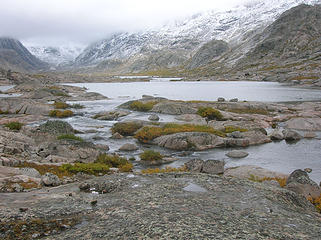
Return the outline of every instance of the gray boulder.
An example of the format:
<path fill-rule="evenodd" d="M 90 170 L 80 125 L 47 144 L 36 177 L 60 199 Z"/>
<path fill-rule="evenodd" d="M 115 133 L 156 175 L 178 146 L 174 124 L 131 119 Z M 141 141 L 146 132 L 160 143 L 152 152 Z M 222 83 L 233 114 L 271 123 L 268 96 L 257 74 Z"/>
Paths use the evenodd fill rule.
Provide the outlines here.
<path fill-rule="evenodd" d="M 238 102 L 238 98 L 232 98 L 234 99 L 230 99 L 229 102 Z"/>
<path fill-rule="evenodd" d="M 183 133 L 179 133 L 162 136 L 159 137 L 153 140 L 153 143 L 166 148 L 176 150 L 205 150 L 224 146 L 224 142 L 223 138 L 220 137 L 213 134 L 202 132 L 185 132 Z"/>
<path fill-rule="evenodd" d="M 224 161 L 214 160 L 208 160 L 203 163 L 202 171 L 203 173 L 214 174 L 223 174 L 224 172 L 224 165 L 225 165 Z"/>
<path fill-rule="evenodd" d="M 21 174 L 27 176 L 35 178 L 41 178 L 41 174 L 34 168 L 20 168 L 20 170 Z"/>
<path fill-rule="evenodd" d="M 44 132 L 56 135 L 65 134 L 72 134 L 76 132 L 74 128 L 68 123 L 64 121 L 56 120 L 52 121 L 48 121 L 45 123 L 39 126 L 39 130 L 42 132 Z"/>
<path fill-rule="evenodd" d="M 219 102 L 225 102 L 226 101 L 225 98 L 221 97 L 220 97 L 216 100 Z"/>
<path fill-rule="evenodd" d="M 61 182 L 57 175 L 55 175 L 51 173 L 47 173 L 43 175 L 41 179 L 41 183 L 45 186 L 57 186 L 61 184 Z"/>
<path fill-rule="evenodd" d="M 148 119 L 148 120 L 153 121 L 159 121 L 160 118 L 159 117 L 157 114 L 153 114 L 149 116 Z"/>
<path fill-rule="evenodd" d="M 109 121 L 116 120 L 121 117 L 127 116 L 127 115 L 131 113 L 128 111 L 123 111 L 119 110 L 115 111 L 101 112 L 97 114 L 92 118 L 100 120 L 105 120 Z"/>
<path fill-rule="evenodd" d="M 231 158 L 243 158 L 248 156 L 250 154 L 244 151 L 238 150 L 234 150 L 232 151 L 227 153 L 226 156 L 230 157 Z"/>
<path fill-rule="evenodd" d="M 297 141 L 303 138 L 302 137 L 298 132 L 297 132 L 293 130 L 283 130 L 284 138 L 287 141 Z"/>
<path fill-rule="evenodd" d="M 125 144 L 118 149 L 121 151 L 134 151 L 138 150 L 138 146 L 134 144 L 127 143 Z"/>
<path fill-rule="evenodd" d="M 284 136 L 281 130 L 274 130 L 270 135 L 270 139 L 274 141 L 280 141 L 284 139 Z"/>
<path fill-rule="evenodd" d="M 198 173 L 202 172 L 202 168 L 203 168 L 204 161 L 200 159 L 193 159 L 189 161 L 184 164 L 184 165 L 188 171 L 193 172 L 198 172 Z"/>
<path fill-rule="evenodd" d="M 152 110 L 154 112 L 166 114 L 176 115 L 189 114 L 196 114 L 198 109 L 187 106 L 184 104 L 177 103 L 171 102 L 167 102 L 167 101 L 165 102 L 161 102 L 154 106 Z"/>
<path fill-rule="evenodd" d="M 311 197 L 315 198 L 319 197 L 321 193 L 321 189 L 318 185 L 318 184 L 311 180 L 306 172 L 300 169 L 298 169 L 291 173 L 286 183 L 286 188 L 290 190 L 303 195 L 306 197 L 312 196 Z"/>
<path fill-rule="evenodd" d="M 224 161 L 214 160 L 208 160 L 204 162 L 203 160 L 199 159 L 192 159 L 184 164 L 184 165 L 188 171 L 193 172 L 203 173 L 214 174 L 223 174 L 224 172 L 224 165 L 225 165 Z"/>

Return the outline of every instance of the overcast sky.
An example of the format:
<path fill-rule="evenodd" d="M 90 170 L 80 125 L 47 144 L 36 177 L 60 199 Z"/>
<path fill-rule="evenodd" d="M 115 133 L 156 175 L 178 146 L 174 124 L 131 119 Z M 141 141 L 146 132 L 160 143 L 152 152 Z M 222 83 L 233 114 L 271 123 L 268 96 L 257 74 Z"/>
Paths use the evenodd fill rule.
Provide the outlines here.
<path fill-rule="evenodd" d="M 123 31 L 135 31 L 150 27 L 159 26 L 172 20 L 179 19 L 197 12 L 213 9 L 221 10 L 230 8 L 242 2 L 248 2 L 248 0 L 140 0 L 1 0 L 0 4 L 1 8 L 0 21 L 0 36 L 8 36 L 17 38 L 25 42 L 35 42 L 55 45 L 70 42 L 86 44 L 108 36 L 112 33 Z"/>

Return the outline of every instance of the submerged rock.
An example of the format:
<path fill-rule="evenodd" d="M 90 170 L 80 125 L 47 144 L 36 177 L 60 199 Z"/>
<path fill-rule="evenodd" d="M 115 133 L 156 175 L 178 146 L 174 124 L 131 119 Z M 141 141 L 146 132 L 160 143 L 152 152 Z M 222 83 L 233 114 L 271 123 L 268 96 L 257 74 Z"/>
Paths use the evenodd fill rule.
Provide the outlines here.
<path fill-rule="evenodd" d="M 302 137 L 298 132 L 297 132 L 293 130 L 283 130 L 284 138 L 287 141 L 297 141 L 303 138 Z"/>
<path fill-rule="evenodd" d="M 134 151 L 138 150 L 138 146 L 134 144 L 128 143 L 125 144 L 118 149 L 121 151 Z"/>
<path fill-rule="evenodd" d="M 148 119 L 148 120 L 153 121 L 159 121 L 160 118 L 159 117 L 157 114 L 153 114 L 149 116 Z"/>
<path fill-rule="evenodd" d="M 248 156 L 250 154 L 244 151 L 238 150 L 234 150 L 232 151 L 227 153 L 226 156 L 230 157 L 231 158 L 243 158 Z"/>

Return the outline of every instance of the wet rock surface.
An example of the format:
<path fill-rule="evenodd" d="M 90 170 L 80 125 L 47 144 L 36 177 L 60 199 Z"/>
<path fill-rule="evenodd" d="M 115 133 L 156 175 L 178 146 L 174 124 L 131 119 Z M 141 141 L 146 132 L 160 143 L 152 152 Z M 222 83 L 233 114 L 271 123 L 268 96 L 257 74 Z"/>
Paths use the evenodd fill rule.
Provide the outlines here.
<path fill-rule="evenodd" d="M 79 184 L 71 184 L 57 187 L 49 191 L 45 190 L 39 190 L 28 193 L 0 194 L 0 214 L 2 219 L 0 237 L 6 239 L 30 238 L 34 234 L 45 239 L 137 239 L 141 238 L 168 239 L 182 239 L 187 237 L 191 239 L 287 239 L 318 239 L 321 233 L 321 223 L 320 216 L 305 198 L 293 192 L 275 186 L 237 179 L 220 177 L 215 175 L 183 173 L 146 175 L 124 174 L 106 176 L 87 181 L 83 186 L 85 190 L 79 190 Z M 48 219 L 55 220 L 56 228 L 50 224 L 45 232 L 41 227 L 41 222 L 48 222 Z M 56 226 L 62 226 L 64 218 L 66 226 L 61 228 Z M 36 219 L 39 225 L 33 225 Z M 25 224 L 25 228 L 21 227 L 21 223 Z M 28 208 L 24 211 L 26 204 Z"/>

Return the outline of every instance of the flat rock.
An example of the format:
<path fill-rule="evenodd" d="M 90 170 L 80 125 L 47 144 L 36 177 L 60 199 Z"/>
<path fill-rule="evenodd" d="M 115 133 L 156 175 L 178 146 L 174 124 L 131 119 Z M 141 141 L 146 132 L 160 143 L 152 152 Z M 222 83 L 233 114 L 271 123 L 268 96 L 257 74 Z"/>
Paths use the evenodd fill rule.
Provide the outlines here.
<path fill-rule="evenodd" d="M 283 130 L 284 138 L 287 141 L 297 141 L 303 138 L 302 137 L 298 132 L 297 132 L 293 130 L 285 129 L 287 130 Z"/>
<path fill-rule="evenodd" d="M 234 150 L 229 152 L 225 155 L 231 158 L 243 158 L 248 156 L 250 154 L 244 151 L 238 150 Z"/>
<path fill-rule="evenodd" d="M 125 144 L 118 149 L 121 151 L 134 151 L 138 150 L 138 146 L 135 144 L 127 143 Z"/>
<path fill-rule="evenodd" d="M 260 178 L 268 177 L 271 178 L 277 178 L 275 177 L 284 178 L 288 176 L 288 175 L 279 172 L 271 171 L 269 170 L 264 168 L 252 165 L 244 165 L 240 166 L 231 168 L 225 169 L 224 176 L 228 176 L 235 177 L 243 179 L 248 179 L 252 177 L 250 176 L 254 176 Z"/>
<path fill-rule="evenodd" d="M 285 127 L 291 129 L 301 130 L 310 131 L 321 131 L 321 118 L 293 118 L 285 122 Z"/>

